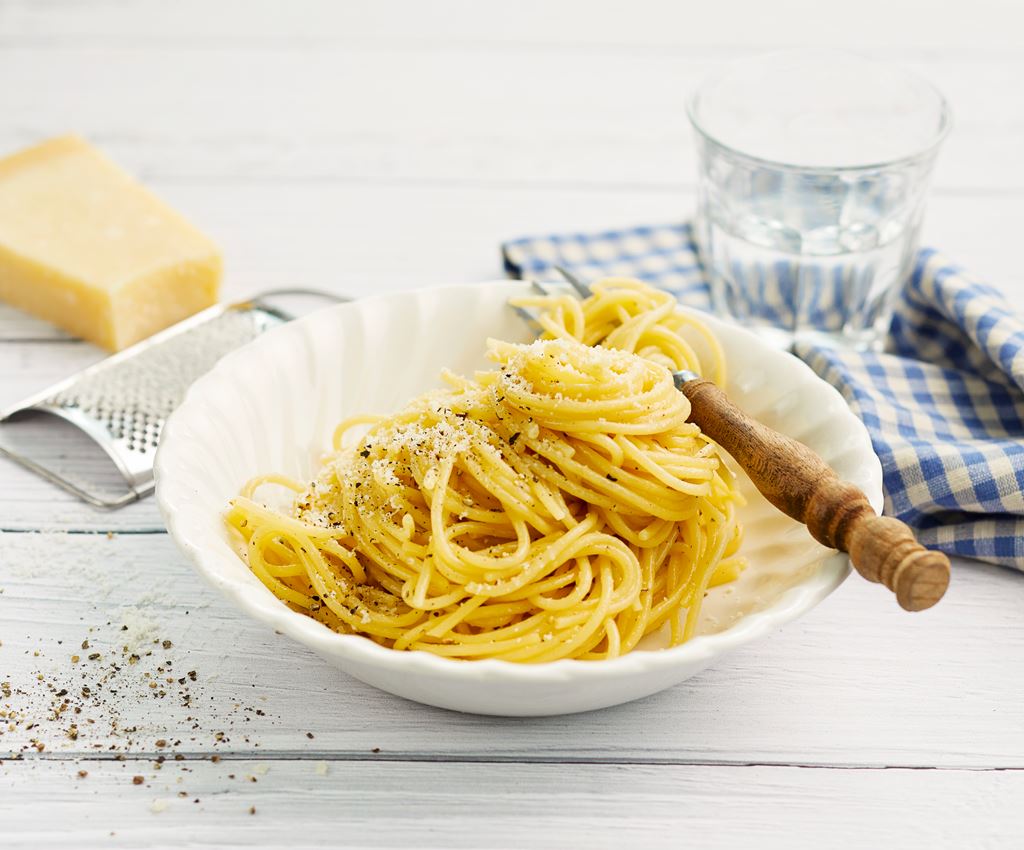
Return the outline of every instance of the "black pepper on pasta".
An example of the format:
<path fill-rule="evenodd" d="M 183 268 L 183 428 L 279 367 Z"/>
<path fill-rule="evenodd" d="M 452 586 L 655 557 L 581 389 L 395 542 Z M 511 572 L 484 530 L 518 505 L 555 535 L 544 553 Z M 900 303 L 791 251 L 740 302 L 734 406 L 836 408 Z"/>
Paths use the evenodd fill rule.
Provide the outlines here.
<path fill-rule="evenodd" d="M 423 395 L 395 414 L 348 419 L 336 429 L 334 448 L 314 482 L 305 483 L 272 474 L 249 481 L 226 515 L 251 569 L 282 601 L 343 633 L 357 633 L 395 650 L 423 650 L 454 659 L 496 658 L 518 662 L 612 658 L 634 649 L 645 636 L 664 629 L 672 646 L 692 637 L 706 589 L 734 579 L 742 568 L 736 510 L 740 498 L 716 446 L 688 421 L 689 401 L 674 388 L 670 369 L 686 368 L 724 382 L 725 365 L 715 338 L 697 321 L 679 311 L 670 296 L 634 281 L 612 280 L 597 284 L 591 299 L 525 298 L 520 303 L 543 310 L 544 337 L 527 346 L 489 340 L 488 352 L 499 368 L 467 378 L 446 373 L 447 388 Z M 257 492 L 273 483 L 295 491 L 291 507 L 280 511 L 257 500 Z"/>

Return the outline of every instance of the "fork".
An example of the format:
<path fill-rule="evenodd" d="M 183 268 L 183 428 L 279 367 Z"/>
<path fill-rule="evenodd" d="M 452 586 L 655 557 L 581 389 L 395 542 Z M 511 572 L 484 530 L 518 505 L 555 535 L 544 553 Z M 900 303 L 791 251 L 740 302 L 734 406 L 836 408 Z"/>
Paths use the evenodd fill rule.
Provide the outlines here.
<path fill-rule="evenodd" d="M 948 587 L 951 565 L 945 554 L 923 547 L 906 524 L 897 519 L 878 515 L 858 486 L 843 480 L 820 456 L 804 444 L 769 427 L 742 412 L 718 386 L 688 370 L 672 372 L 675 385 L 691 402 L 690 421 L 734 458 L 758 490 L 774 507 L 806 526 L 813 537 L 823 545 L 848 553 L 857 572 L 869 581 L 882 584 L 894 593 L 900 606 L 909 611 L 925 610 L 939 601 Z M 561 266 L 553 267 L 568 282 L 577 296 L 584 299 L 592 295 L 590 287 Z M 534 314 L 518 306 L 516 310 L 535 327 L 540 327 Z M 532 286 L 543 295 L 553 294 L 547 285 L 531 279 Z"/>

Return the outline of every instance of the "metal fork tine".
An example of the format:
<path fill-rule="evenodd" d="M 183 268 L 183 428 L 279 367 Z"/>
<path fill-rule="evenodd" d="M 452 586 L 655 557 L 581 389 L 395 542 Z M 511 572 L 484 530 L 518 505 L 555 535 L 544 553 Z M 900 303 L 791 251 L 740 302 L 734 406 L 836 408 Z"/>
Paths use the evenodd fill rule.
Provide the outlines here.
<path fill-rule="evenodd" d="M 586 284 L 564 267 L 560 265 L 552 266 L 576 291 L 584 299 L 590 297 L 592 293 L 588 285 Z"/>
<path fill-rule="evenodd" d="M 514 311 L 523 318 L 531 329 L 538 334 L 543 333 L 544 329 L 538 320 L 537 314 L 527 308 L 521 306 L 513 305 Z M 543 295 L 549 294 L 544 287 L 535 279 L 530 278 L 529 282 L 534 290 Z"/>
<path fill-rule="evenodd" d="M 543 332 L 544 329 L 539 322 L 536 315 L 532 313 L 529 309 L 519 306 L 513 306 L 514 311 L 520 315 L 534 332 L 539 333 Z"/>
<path fill-rule="evenodd" d="M 575 295 L 585 298 L 590 296 L 589 288 L 564 269 L 556 265 L 555 269 L 572 285 Z M 527 308 L 514 305 L 514 310 L 525 320 L 532 329 L 539 333 L 544 331 L 538 320 L 537 315 Z M 552 290 L 550 286 L 534 278 L 529 278 L 530 286 L 539 294 L 546 297 L 558 294 Z"/>

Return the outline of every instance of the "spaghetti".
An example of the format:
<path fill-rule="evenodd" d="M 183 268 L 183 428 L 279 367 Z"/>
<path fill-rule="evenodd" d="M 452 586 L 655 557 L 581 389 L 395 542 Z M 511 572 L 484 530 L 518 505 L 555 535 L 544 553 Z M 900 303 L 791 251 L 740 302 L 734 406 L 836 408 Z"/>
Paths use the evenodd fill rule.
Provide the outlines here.
<path fill-rule="evenodd" d="M 665 628 L 672 646 L 692 637 L 706 589 L 735 578 L 742 568 L 736 512 L 739 497 L 714 445 L 687 421 L 690 403 L 674 387 L 668 367 L 693 369 L 722 381 L 725 365 L 716 341 L 700 323 L 678 312 L 671 297 L 635 281 L 609 280 L 595 285 L 591 299 L 523 298 L 516 302 L 543 310 L 544 337 L 527 346 L 490 340 L 489 355 L 499 368 L 468 378 L 445 374 L 446 388 L 421 396 L 395 415 L 351 418 L 337 426 L 333 452 L 309 485 L 276 474 L 253 479 L 232 503 L 226 521 L 240 533 L 249 567 L 278 598 L 341 633 L 358 633 L 395 650 L 423 650 L 454 659 L 498 658 L 518 662 L 613 658 L 634 649 L 644 636 Z M 256 500 L 256 490 L 268 484 L 283 485 L 296 493 L 289 512 L 276 511 Z M 699 338 L 706 364 L 681 333 Z"/>

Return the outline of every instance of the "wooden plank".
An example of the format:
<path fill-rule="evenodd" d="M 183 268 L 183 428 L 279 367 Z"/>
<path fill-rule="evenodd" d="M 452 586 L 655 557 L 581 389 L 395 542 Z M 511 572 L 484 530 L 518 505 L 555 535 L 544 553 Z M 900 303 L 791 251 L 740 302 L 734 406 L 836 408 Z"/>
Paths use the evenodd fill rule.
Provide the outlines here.
<path fill-rule="evenodd" d="M 285 285 L 311 286 L 353 295 L 441 283 L 501 277 L 498 247 L 501 240 L 529 233 L 592 229 L 672 220 L 693 206 L 693 195 L 656 192 L 498 190 L 486 187 L 440 188 L 293 183 L 273 185 L 158 184 L 158 190 L 223 245 L 228 270 L 224 290 L 225 300 Z M 1005 222 L 1024 218 L 1024 199 L 957 197 L 934 197 L 925 228 L 925 242 L 941 245 L 950 256 L 985 279 L 1002 285 L 1019 306 L 1024 308 L 1024 277 L 1015 242 L 1004 238 Z M 152 499 L 115 513 L 97 512 L 6 460 L 0 458 L 0 529 L 155 530 L 163 527 Z M 0 409 L 95 362 L 103 353 L 87 344 L 62 340 L 59 332 L 9 307 L 0 314 L 0 342 Z M 68 450 L 62 442 L 52 448 Z"/>
<path fill-rule="evenodd" d="M 677 220 L 692 214 L 696 197 L 689 191 L 576 190 L 479 186 L 434 186 L 321 184 L 304 182 L 223 184 L 203 180 L 180 183 L 153 181 L 153 188 L 218 242 L 225 255 L 224 299 L 246 296 L 260 290 L 290 286 L 307 286 L 355 295 L 443 283 L 491 279 L 503 276 L 498 247 L 502 241 L 530 234 L 595 230 Z M 951 257 L 986 280 L 1002 286 L 1024 306 L 1024 273 L 1015 241 L 1005 238 L 1005 222 L 1024 219 L 1024 200 L 1007 196 L 936 195 L 930 201 L 923 232 L 924 243 L 941 247 Z M 65 339 L 64 334 L 12 308 L 0 306 L 0 340 Z M 9 393 L 33 353 L 17 353 L 0 343 L 0 393 Z M 81 356 L 68 350 L 68 367 L 57 367 L 55 379 L 71 371 Z"/>
<path fill-rule="evenodd" d="M 107 659 L 156 635 L 174 642 L 102 686 L 102 705 L 74 742 L 57 719 L 0 736 L 0 749 L 20 750 L 34 734 L 49 747 L 30 761 L 0 763 L 2 846 L 290 845 L 297 841 L 366 846 L 679 846 L 863 846 L 1015 846 L 1022 843 L 1020 771 L 817 770 L 737 766 L 749 762 L 1023 767 L 1024 728 L 1007 695 L 1021 693 L 1020 577 L 959 562 L 950 598 L 934 612 L 912 618 L 883 607 L 884 593 L 851 582 L 812 614 L 772 639 L 737 653 L 694 681 L 633 706 L 574 718 L 514 722 L 460 716 L 403 703 L 363 686 L 242 618 L 194 578 L 164 536 L 7 536 L 0 538 L 0 679 L 29 692 L 11 697 L 32 714 L 53 708 L 46 682 L 84 683 L 67 656 L 89 638 Z M 826 16 L 812 0 L 779 0 L 768 14 L 737 0 L 694 6 L 639 0 L 628 11 L 606 2 L 531 0 L 503 7 L 469 2 L 338 4 L 325 0 L 48 3 L 0 0 L 0 78 L 18 82 L 0 90 L 0 153 L 71 126 L 88 133 L 223 243 L 228 260 L 227 296 L 293 282 L 367 291 L 493 276 L 497 241 L 521 233 L 668 220 L 690 208 L 693 166 L 681 104 L 686 86 L 715 61 L 766 47 L 839 43 L 914 65 L 948 92 L 958 125 L 941 160 L 925 238 L 1024 301 L 1024 277 L 1006 223 L 1022 220 L 1020 52 L 1024 39 L 1012 2 L 981 0 L 960 16 L 920 5 L 867 0 L 854 15 Z M 93 515 L 0 461 L 0 527 L 158 529 L 152 501 L 115 515 Z M 0 340 L 45 340 L 40 346 L 0 342 L 0 397 L 8 398 L 100 355 L 11 310 L 0 309 Z M 153 697 L 144 676 L 168 660 L 176 670 L 170 698 Z M 170 762 L 157 772 L 151 759 L 167 751 L 220 754 L 224 762 Z M 96 744 L 128 749 L 128 762 L 96 761 Z M 185 686 L 196 707 L 180 706 Z M 579 764 L 521 764 L 529 759 Z"/>
<path fill-rule="evenodd" d="M 31 393 L 38 392 L 50 384 L 63 379 L 103 359 L 105 352 L 90 344 L 75 340 L 63 340 L 34 343 L 17 341 L 0 344 L 0 373 L 3 377 L 0 387 L 0 410 L 4 409 Z M 12 323 L 20 324 L 22 314 L 16 314 L 12 308 L 10 314 Z"/>
<path fill-rule="evenodd" d="M 0 537 L 0 679 L 10 681 L 13 695 L 0 703 L 18 719 L 12 731 L 0 725 L 0 754 L 34 753 L 33 740 L 57 755 L 267 752 L 316 759 L 332 754 L 358 757 L 377 747 L 388 757 L 576 761 L 1024 768 L 1024 723 L 1009 696 L 1024 690 L 1024 638 L 1019 628 L 1024 582 L 1012 571 L 959 561 L 948 597 L 934 610 L 913 616 L 900 611 L 884 591 L 853 578 L 817 609 L 772 638 L 737 651 L 692 681 L 638 703 L 595 713 L 558 718 L 505 720 L 456 714 L 412 704 L 377 691 L 327 666 L 305 649 L 249 620 L 198 578 L 164 535 L 7 534 Z M 60 717 L 52 717 L 63 688 L 72 702 Z M 72 721 L 79 727 L 75 741 L 66 737 Z"/>
<path fill-rule="evenodd" d="M 908 848 L 1016 846 L 1024 835 L 1024 774 L 1018 772 L 802 770 L 798 768 L 665 766 L 437 764 L 363 762 L 241 761 L 167 763 L 158 771 L 148 762 L 81 761 L 73 763 L 37 760 L 32 763 L 6 762 L 0 769 L 0 811 L 4 811 L 4 846 L 13 849 L 62 844 L 73 837 L 75 848 L 105 847 L 115 844 L 140 848 L 180 846 L 293 846 L 298 836 L 302 845 L 387 848 L 445 848 L 598 847 L 746 847 L 755 833 L 759 848 L 800 848 L 886 846 Z"/>
<path fill-rule="evenodd" d="M 485 52 L 475 47 L 412 54 L 400 47 L 337 50 L 333 45 L 265 46 L 257 50 L 229 45 L 213 51 L 161 46 L 80 46 L 75 43 L 41 52 L 37 46 L 9 45 L 0 52 L 0 77 L 26 82 L 0 90 L 0 152 L 8 152 L 63 130 L 81 131 L 144 180 L 206 177 L 247 181 L 273 179 L 429 182 L 489 181 L 502 186 L 621 187 L 677 191 L 695 185 L 696 161 L 684 105 L 686 95 L 715 64 L 711 58 L 683 50 L 610 57 L 600 50 L 577 55 L 559 48 Z M 947 93 L 957 122 L 937 164 L 934 184 L 941 189 L 1024 193 L 1024 167 L 1017 152 L 1024 146 L 1024 103 L 1017 95 L 1024 59 L 987 54 L 983 59 L 922 55 L 909 64 Z"/>
<path fill-rule="evenodd" d="M 194 46 L 244 44 L 259 48 L 276 44 L 392 44 L 429 49 L 449 49 L 454 45 L 473 45 L 490 51 L 511 45 L 554 46 L 569 50 L 594 49 L 668 50 L 775 49 L 789 46 L 826 45 L 886 52 L 903 57 L 908 51 L 987 52 L 1024 47 L 1021 28 L 1007 25 L 1015 5 L 1007 0 L 980 0 L 962 14 L 928 15 L 930 7 L 920 2 L 894 4 L 883 0 L 864 0 L 853 15 L 822 15 L 815 0 L 777 0 L 770 15 L 742 0 L 727 0 L 698 7 L 655 0 L 636 0 L 625 15 L 618 4 L 604 0 L 523 0 L 513 5 L 482 4 L 466 0 L 440 0 L 427 4 L 389 1 L 370 4 L 340 4 L 325 0 L 292 0 L 276 2 L 180 0 L 172 5 L 153 0 L 131 2 L 45 3 L 38 0 L 6 0 L 1 8 L 5 38 L 42 46 L 83 42 L 107 46 L 174 43 Z"/>
<path fill-rule="evenodd" d="M 502 278 L 499 242 L 522 235 L 573 228 L 602 228 L 678 218 L 692 203 L 692 194 L 604 191 L 534 191 L 515 188 L 322 184 L 305 182 L 220 184 L 202 179 L 181 184 L 153 181 L 153 188 L 219 243 L 225 255 L 226 273 L 223 296 L 226 300 L 269 288 L 308 286 L 341 293 L 365 294 L 433 284 Z M 64 337 L 37 320 L 11 308 L 0 308 L 0 341 Z M 0 359 L 0 393 L 9 386 L 10 360 Z M 0 346 L 0 358 L 11 357 L 10 351 Z"/>

